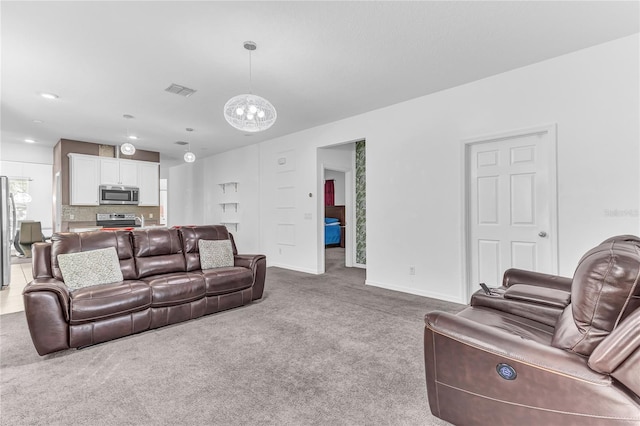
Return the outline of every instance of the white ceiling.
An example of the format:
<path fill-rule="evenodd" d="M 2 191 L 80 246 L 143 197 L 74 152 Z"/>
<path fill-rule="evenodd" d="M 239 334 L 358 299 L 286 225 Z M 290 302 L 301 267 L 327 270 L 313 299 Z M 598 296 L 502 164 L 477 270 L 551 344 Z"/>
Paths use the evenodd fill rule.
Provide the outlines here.
<path fill-rule="evenodd" d="M 174 142 L 187 140 L 200 158 L 319 125 L 459 85 L 635 33 L 640 32 L 638 1 L 524 1 L 320 2 L 209 2 L 155 1 L 127 2 L 1 2 L 1 142 L 20 142 L 31 137 L 39 144 L 52 146 L 61 138 L 116 145 L 124 143 L 127 130 L 142 138 L 134 143 L 138 148 L 159 151 L 165 159 L 180 158 L 185 150 Z M 278 120 L 270 130 L 249 136 L 228 126 L 221 111 L 228 98 L 249 91 L 249 56 L 242 42 L 254 40 L 259 48 L 252 54 L 253 92 L 268 99 L 278 110 Z M 187 99 L 164 91 L 172 82 L 198 90 Z M 40 97 L 39 92 L 52 92 L 60 96 L 54 102 Z M 135 120 L 124 120 L 123 113 L 135 116 Z"/>

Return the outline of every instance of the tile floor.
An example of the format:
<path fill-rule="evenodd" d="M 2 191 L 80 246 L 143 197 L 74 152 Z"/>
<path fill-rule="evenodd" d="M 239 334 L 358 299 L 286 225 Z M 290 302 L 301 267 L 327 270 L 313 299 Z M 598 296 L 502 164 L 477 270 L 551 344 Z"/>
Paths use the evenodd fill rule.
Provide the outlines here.
<path fill-rule="evenodd" d="M 22 295 L 23 288 L 32 280 L 32 273 L 31 262 L 27 263 L 11 264 L 11 281 L 9 286 L 0 291 L 0 315 L 8 313 L 23 311 L 24 307 Z"/>

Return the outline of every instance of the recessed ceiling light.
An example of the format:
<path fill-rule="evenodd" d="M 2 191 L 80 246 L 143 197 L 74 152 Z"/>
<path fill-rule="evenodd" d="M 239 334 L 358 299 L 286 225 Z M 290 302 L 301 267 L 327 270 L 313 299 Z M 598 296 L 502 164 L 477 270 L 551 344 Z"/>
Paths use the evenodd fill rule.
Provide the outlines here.
<path fill-rule="evenodd" d="M 27 138 L 28 139 L 24 139 L 24 142 L 29 143 L 33 143 L 37 142 L 33 139 Z"/>
<path fill-rule="evenodd" d="M 40 92 L 40 96 L 46 99 L 52 99 L 50 100 L 58 99 L 59 97 L 58 95 L 51 93 L 42 92 L 41 94 Z"/>
<path fill-rule="evenodd" d="M 132 140 L 136 140 L 139 138 L 135 135 L 130 135 L 129 134 L 128 139 Z"/>
<path fill-rule="evenodd" d="M 44 123 L 43 120 L 35 119 L 32 122 L 35 124 L 42 124 Z"/>

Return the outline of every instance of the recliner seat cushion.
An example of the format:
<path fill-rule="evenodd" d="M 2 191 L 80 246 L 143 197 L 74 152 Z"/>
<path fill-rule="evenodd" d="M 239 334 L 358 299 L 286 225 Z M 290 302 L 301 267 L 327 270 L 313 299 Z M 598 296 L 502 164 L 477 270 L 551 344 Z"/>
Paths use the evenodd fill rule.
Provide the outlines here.
<path fill-rule="evenodd" d="M 151 306 L 151 289 L 146 283 L 138 281 L 125 281 L 117 283 L 104 284 L 78 289 L 70 294 L 70 324 L 75 325 L 105 319 L 143 310 Z"/>
<path fill-rule="evenodd" d="M 588 357 L 598 344 L 616 327 L 618 323 L 640 305 L 640 246 L 626 241 L 609 241 L 598 246 L 585 254 L 578 265 L 574 274 L 571 292 L 571 303 L 563 312 L 558 320 L 552 346 L 573 351 Z"/>
<path fill-rule="evenodd" d="M 206 284 L 206 295 L 209 296 L 225 294 L 251 287 L 253 283 L 253 274 L 248 268 L 240 267 L 228 267 L 224 268 L 216 268 L 201 271 Z"/>
<path fill-rule="evenodd" d="M 143 278 L 142 280 L 148 284 L 151 290 L 151 307 L 160 307 L 171 306 L 190 302 L 205 297 L 205 281 L 202 275 L 195 273 L 180 272 L 178 273 L 164 274 Z"/>

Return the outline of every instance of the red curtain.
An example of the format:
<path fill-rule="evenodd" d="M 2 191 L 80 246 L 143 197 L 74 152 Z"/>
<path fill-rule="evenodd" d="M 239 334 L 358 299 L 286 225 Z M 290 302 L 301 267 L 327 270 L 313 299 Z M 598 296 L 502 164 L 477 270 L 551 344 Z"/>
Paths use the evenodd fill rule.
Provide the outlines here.
<path fill-rule="evenodd" d="M 331 206 L 335 205 L 334 180 L 325 180 L 325 205 L 327 206 Z"/>

